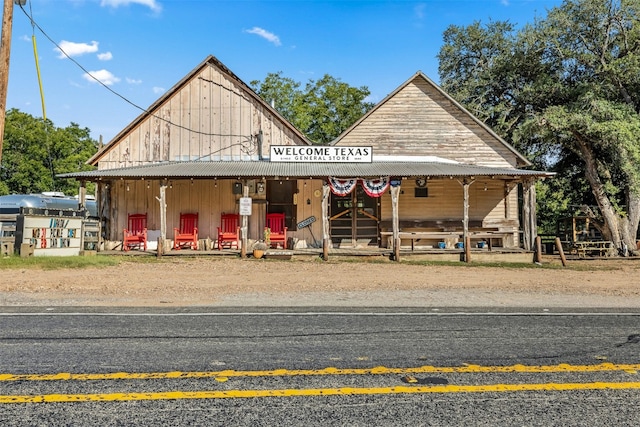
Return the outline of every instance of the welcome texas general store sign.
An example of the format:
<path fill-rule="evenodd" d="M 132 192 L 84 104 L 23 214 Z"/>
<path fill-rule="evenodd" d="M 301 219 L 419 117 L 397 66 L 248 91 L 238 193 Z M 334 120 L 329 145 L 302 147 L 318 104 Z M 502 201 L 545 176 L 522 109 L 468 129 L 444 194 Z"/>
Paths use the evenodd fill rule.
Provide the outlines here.
<path fill-rule="evenodd" d="M 347 147 L 331 146 L 287 146 L 277 145 L 270 148 L 270 162 L 330 162 L 353 163 L 372 163 L 372 147 L 368 146 L 351 146 Z"/>

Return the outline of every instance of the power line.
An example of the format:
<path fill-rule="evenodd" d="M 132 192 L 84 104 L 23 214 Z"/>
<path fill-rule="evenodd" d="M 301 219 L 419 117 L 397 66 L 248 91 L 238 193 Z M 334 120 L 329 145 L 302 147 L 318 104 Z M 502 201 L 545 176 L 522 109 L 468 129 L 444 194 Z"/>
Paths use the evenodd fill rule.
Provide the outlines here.
<path fill-rule="evenodd" d="M 153 113 L 146 109 L 138 105 L 114 90 L 97 78 L 79 63 L 64 51 L 25 10 L 22 4 L 19 4 L 20 8 L 30 21 L 32 25 L 38 29 L 63 55 L 94 80 L 107 90 L 127 103 L 154 118 L 186 131 L 205 136 L 235 137 L 248 138 L 252 138 L 252 136 L 237 134 L 208 133 L 193 129 L 171 121 Z M 219 84 L 203 79 L 208 82 L 213 83 L 226 90 L 230 90 Z M 237 145 L 242 145 L 242 143 L 238 143 L 227 146 L 226 148 L 230 148 Z M 218 152 L 224 150 L 224 147 L 217 151 Z"/>

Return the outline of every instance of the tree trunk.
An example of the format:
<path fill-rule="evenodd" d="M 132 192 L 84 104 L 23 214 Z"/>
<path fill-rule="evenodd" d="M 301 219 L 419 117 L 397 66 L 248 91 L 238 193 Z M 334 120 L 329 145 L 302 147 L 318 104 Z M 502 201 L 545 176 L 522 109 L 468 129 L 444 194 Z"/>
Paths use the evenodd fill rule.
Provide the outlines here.
<path fill-rule="evenodd" d="M 578 135 L 575 136 L 578 142 L 578 148 L 585 162 L 585 174 L 589 182 L 604 221 L 605 226 L 603 232 L 604 236 L 612 241 L 614 246 L 621 255 L 626 256 L 636 253 L 636 234 L 638 226 L 638 212 L 640 209 L 640 199 L 637 195 L 629 197 L 628 216 L 622 216 L 616 212 L 605 190 L 604 185 L 600 178 L 598 171 L 597 164 L 592 151 L 585 140 Z"/>

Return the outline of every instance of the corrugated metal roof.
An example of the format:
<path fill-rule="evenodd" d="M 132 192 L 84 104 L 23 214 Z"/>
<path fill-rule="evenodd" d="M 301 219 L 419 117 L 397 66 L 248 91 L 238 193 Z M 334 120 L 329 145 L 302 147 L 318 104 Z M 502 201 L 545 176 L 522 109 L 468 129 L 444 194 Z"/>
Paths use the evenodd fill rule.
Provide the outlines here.
<path fill-rule="evenodd" d="M 362 163 L 297 163 L 258 161 L 219 161 L 213 162 L 193 161 L 191 162 L 166 162 L 123 168 L 59 174 L 58 177 L 90 180 L 123 178 L 132 179 L 148 178 L 152 179 L 187 178 L 199 179 L 216 177 L 223 178 L 276 177 L 308 178 L 339 177 L 352 178 L 356 177 L 367 178 L 386 176 L 402 176 L 453 177 L 476 176 L 517 177 L 531 176 L 542 177 L 554 176 L 553 173 L 502 167 L 497 168 L 460 164 L 429 162 L 384 162 Z"/>

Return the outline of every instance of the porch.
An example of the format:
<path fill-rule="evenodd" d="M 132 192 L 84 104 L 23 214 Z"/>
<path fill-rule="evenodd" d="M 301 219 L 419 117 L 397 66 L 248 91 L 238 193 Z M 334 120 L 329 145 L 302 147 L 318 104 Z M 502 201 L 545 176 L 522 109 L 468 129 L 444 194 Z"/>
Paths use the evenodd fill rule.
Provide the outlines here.
<path fill-rule="evenodd" d="M 470 248 L 469 262 L 499 262 L 532 263 L 534 258 L 533 252 L 518 248 L 494 248 L 490 250 L 486 248 Z M 429 248 L 418 246 L 412 250 L 410 246 L 401 246 L 400 251 L 400 258 L 404 261 L 431 261 L 464 262 L 465 258 L 465 250 L 456 248 L 451 249 Z M 370 246 L 358 246 L 354 247 L 332 247 L 328 249 L 329 259 L 335 257 L 392 259 L 394 255 L 393 249 L 381 248 Z M 199 257 L 203 256 L 234 257 L 240 258 L 242 255 L 241 250 L 233 249 L 187 250 L 169 251 L 160 256 L 165 257 Z M 291 259 L 312 257 L 323 258 L 324 254 L 323 248 L 305 248 L 288 250 L 274 249 L 266 251 L 265 259 L 281 258 L 283 253 L 290 254 Z M 157 250 L 137 251 L 124 252 L 120 250 L 105 250 L 98 253 L 105 256 L 158 256 Z M 251 254 L 247 252 L 247 257 L 252 258 Z"/>

